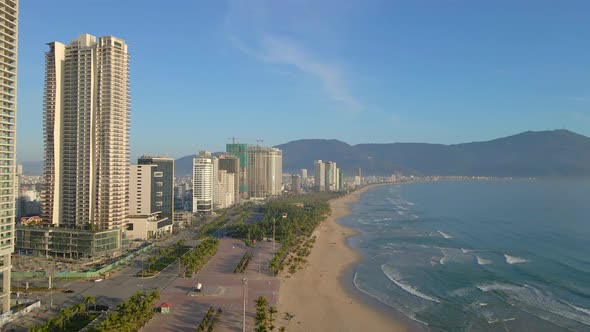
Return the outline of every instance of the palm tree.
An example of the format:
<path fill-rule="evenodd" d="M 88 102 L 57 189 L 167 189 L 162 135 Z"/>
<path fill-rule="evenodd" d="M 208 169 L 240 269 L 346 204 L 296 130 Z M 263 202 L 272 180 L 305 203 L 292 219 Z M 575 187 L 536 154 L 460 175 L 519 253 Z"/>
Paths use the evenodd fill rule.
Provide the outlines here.
<path fill-rule="evenodd" d="M 270 331 L 274 331 L 276 327 L 274 325 L 275 320 L 274 315 L 278 313 L 278 311 L 274 306 L 273 308 L 272 306 L 268 308 L 268 315 L 269 313 L 268 323 Z"/>
<path fill-rule="evenodd" d="M 256 331 L 259 332 L 263 332 L 267 331 L 267 306 L 268 304 L 266 299 L 264 296 L 260 296 L 255 302 L 256 302 L 256 314 L 255 318 L 256 324 Z"/>
<path fill-rule="evenodd" d="M 90 304 L 94 304 L 94 310 L 96 310 L 96 298 L 93 296 L 86 296 L 84 299 L 84 303 L 86 306 L 86 311 L 88 311 L 88 305 Z"/>

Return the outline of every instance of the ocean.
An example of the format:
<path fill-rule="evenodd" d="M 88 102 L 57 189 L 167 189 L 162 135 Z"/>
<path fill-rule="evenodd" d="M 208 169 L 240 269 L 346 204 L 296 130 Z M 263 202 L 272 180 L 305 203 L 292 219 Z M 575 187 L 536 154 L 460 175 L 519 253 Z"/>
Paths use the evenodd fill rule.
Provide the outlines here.
<path fill-rule="evenodd" d="M 352 214 L 339 220 L 341 224 L 361 230 L 360 234 L 349 239 L 350 245 L 362 253 L 363 259 L 354 269 L 354 284 L 356 288 L 432 331 L 590 331 L 590 180 L 516 180 L 512 181 L 431 182 L 373 187 L 363 194 L 359 202 L 352 205 Z"/>

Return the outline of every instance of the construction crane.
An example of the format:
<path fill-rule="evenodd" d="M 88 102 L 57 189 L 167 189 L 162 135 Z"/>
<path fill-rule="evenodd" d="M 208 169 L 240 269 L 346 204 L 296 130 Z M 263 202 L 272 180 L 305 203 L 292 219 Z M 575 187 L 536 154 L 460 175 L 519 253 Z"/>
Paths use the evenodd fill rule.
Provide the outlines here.
<path fill-rule="evenodd" d="M 238 139 L 234 136 L 227 139 L 232 141 L 232 144 L 236 144 L 237 140 L 239 143 Z"/>

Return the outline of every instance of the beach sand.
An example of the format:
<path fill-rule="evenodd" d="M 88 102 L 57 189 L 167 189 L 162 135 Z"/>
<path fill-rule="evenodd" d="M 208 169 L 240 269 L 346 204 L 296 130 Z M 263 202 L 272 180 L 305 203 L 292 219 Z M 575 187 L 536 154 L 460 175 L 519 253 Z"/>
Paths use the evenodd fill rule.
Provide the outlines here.
<path fill-rule="evenodd" d="M 330 201 L 332 213 L 318 228 L 319 234 L 314 247 L 308 259 L 308 265 L 289 279 L 286 272 L 281 274 L 281 283 L 278 310 L 282 313 L 287 312 L 295 316 L 287 325 L 287 331 L 407 331 L 407 326 L 382 312 L 374 309 L 358 300 L 357 296 L 351 293 L 343 286 L 343 282 L 353 282 L 343 279 L 348 277 L 347 270 L 361 259 L 361 255 L 347 245 L 347 238 L 358 233 L 357 231 L 340 225 L 335 220 L 351 213 L 349 205 L 359 200 L 361 193 L 369 188 L 365 187 L 341 198 Z"/>

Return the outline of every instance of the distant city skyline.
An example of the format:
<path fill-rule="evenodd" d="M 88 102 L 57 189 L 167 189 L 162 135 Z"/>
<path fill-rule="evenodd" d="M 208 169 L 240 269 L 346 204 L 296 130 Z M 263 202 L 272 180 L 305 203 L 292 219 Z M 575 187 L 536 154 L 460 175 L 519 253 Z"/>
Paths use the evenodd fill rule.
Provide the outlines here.
<path fill-rule="evenodd" d="M 196 153 L 200 150 L 223 151 L 228 138 L 235 136 L 242 143 L 255 144 L 260 138 L 267 147 L 305 138 L 333 138 L 349 143 L 421 142 L 450 144 L 493 139 L 529 130 L 568 129 L 590 137 L 590 92 L 587 79 L 590 66 L 590 47 L 579 40 L 590 28 L 586 13 L 590 10 L 590 2 L 574 1 L 558 5 L 534 1 L 477 3 L 469 1 L 442 2 L 334 1 L 290 1 L 278 3 L 270 1 L 213 1 L 206 4 L 189 1 L 176 1 L 164 7 L 147 5 L 145 1 L 91 1 L 82 3 L 71 0 L 50 2 L 24 2 L 20 3 L 17 157 L 19 161 L 39 161 L 43 155 L 42 110 L 45 51 L 51 41 L 67 42 L 83 32 L 98 36 L 112 35 L 124 39 L 131 48 L 131 161 L 144 154 L 165 155 L 176 158 Z M 57 24 L 55 17 L 68 17 Z"/>

